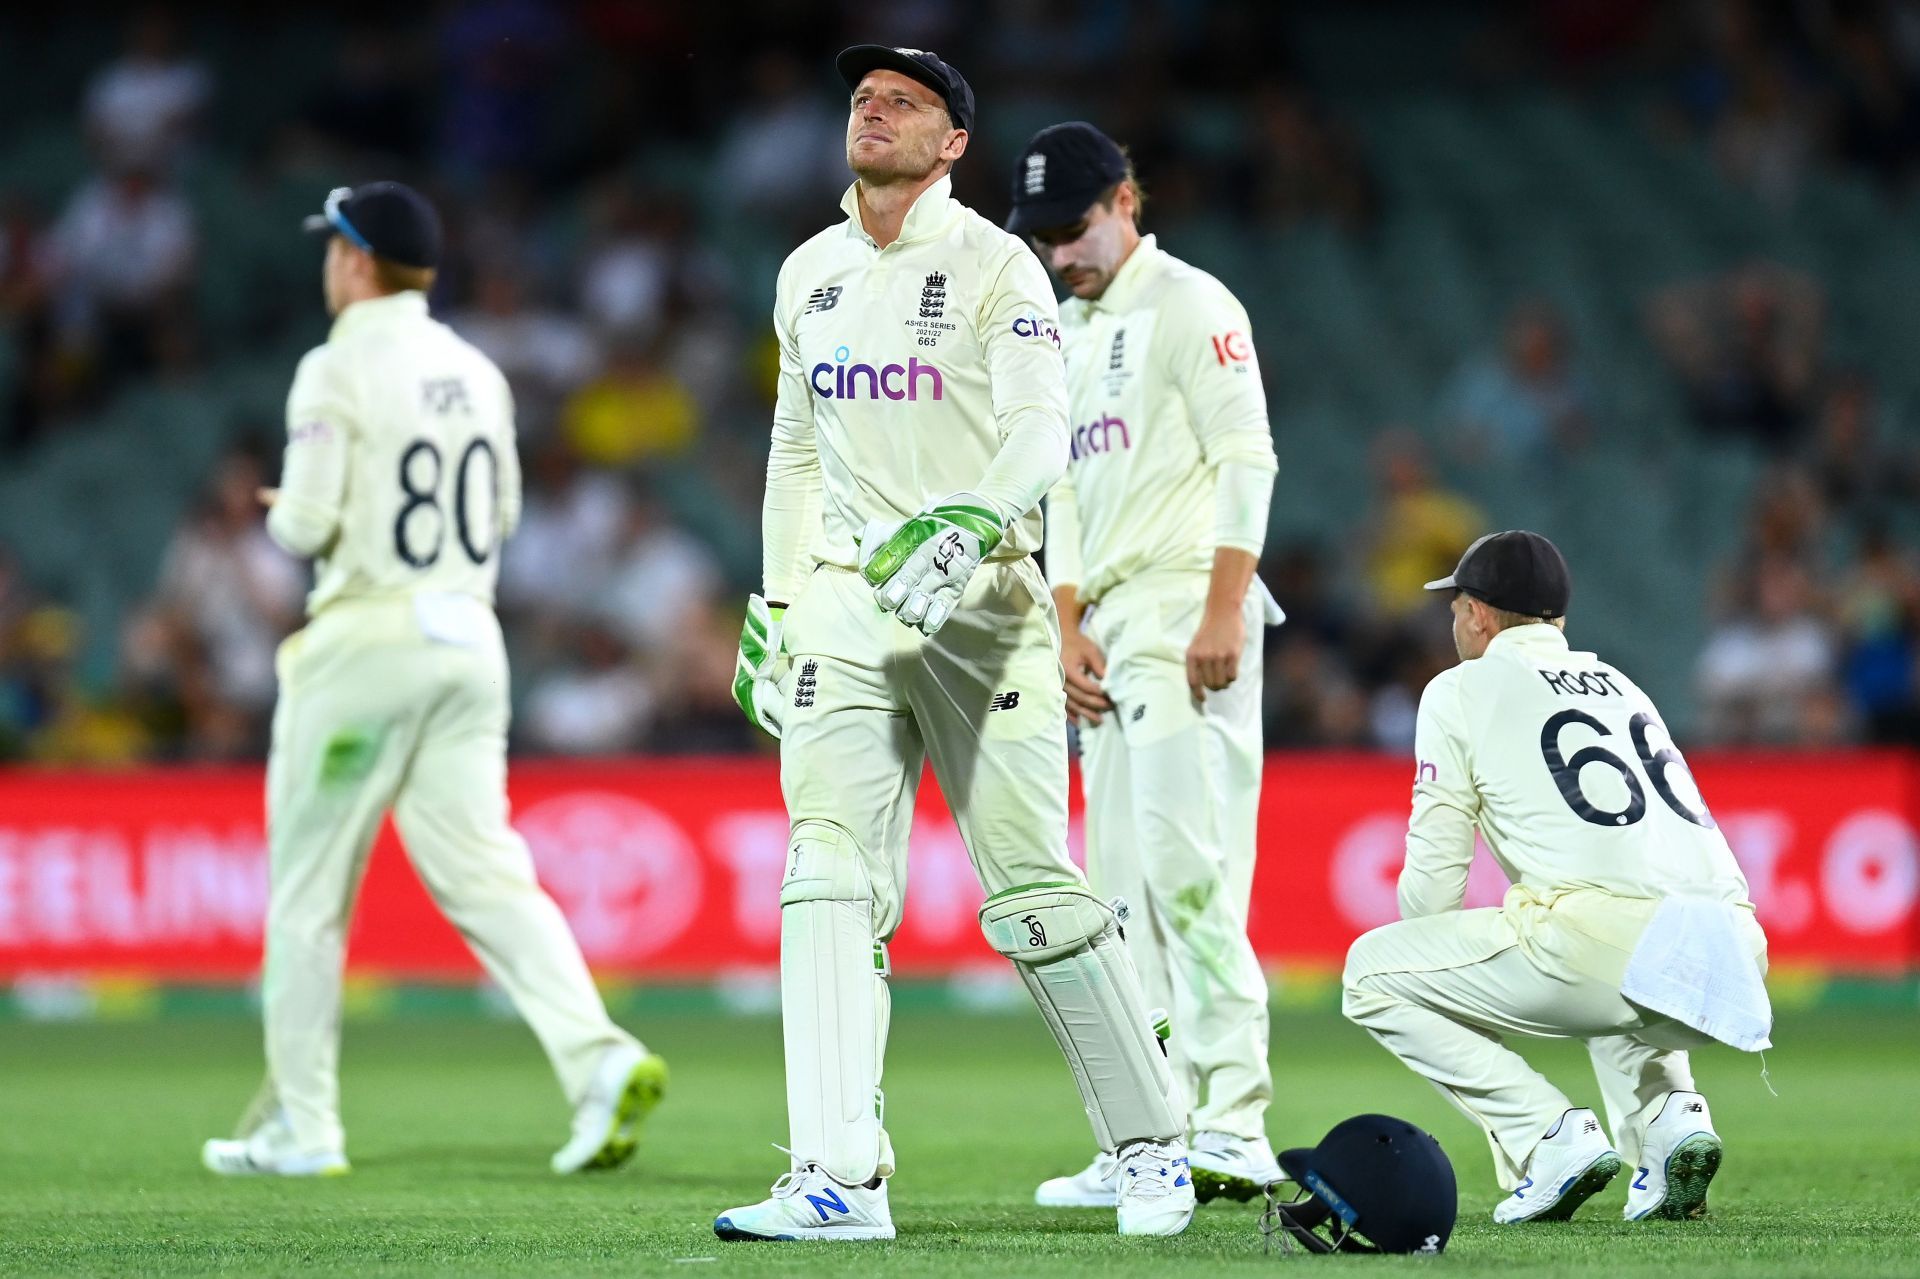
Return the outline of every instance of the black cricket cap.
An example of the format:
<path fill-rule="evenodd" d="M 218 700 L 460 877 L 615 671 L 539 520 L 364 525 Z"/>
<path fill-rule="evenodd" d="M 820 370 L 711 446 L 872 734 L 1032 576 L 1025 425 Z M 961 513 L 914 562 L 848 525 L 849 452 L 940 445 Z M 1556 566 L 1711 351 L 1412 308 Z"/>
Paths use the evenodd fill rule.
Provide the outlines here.
<path fill-rule="evenodd" d="M 1425 590 L 1460 590 L 1496 608 L 1530 617 L 1553 619 L 1566 615 L 1571 593 L 1570 572 L 1562 554 L 1550 540 L 1539 534 L 1523 530 L 1510 530 L 1482 536 L 1465 551 L 1452 575 L 1426 584 Z"/>
<path fill-rule="evenodd" d="M 849 47 L 837 56 L 835 65 L 851 93 L 868 72 L 878 69 L 894 70 L 929 87 L 943 98 L 955 129 L 971 131 L 975 115 L 975 101 L 973 91 L 959 71 L 933 53 L 915 49 L 866 44 Z"/>
<path fill-rule="evenodd" d="M 1458 1214 L 1457 1186 L 1453 1167 L 1435 1137 L 1409 1122 L 1377 1113 L 1353 1117 L 1335 1126 L 1316 1147 L 1283 1150 L 1277 1158 L 1286 1175 L 1308 1193 L 1301 1200 L 1273 1207 L 1287 1233 L 1313 1252 L 1374 1251 L 1389 1253 L 1438 1253 L 1445 1248 Z M 1319 1229 L 1338 1219 L 1325 1235 Z"/>
<path fill-rule="evenodd" d="M 375 181 L 355 187 L 335 188 L 328 196 L 322 213 L 307 216 L 302 226 L 309 233 L 343 236 L 357 247 L 399 265 L 418 268 L 437 268 L 441 258 L 442 234 L 440 219 L 430 201 L 409 186 L 394 181 Z"/>
<path fill-rule="evenodd" d="M 1099 198 L 1127 175 L 1127 160 L 1119 145 L 1092 124 L 1076 121 L 1049 126 L 1032 136 L 1015 165 L 1012 190 L 1013 205 L 1006 230 L 1019 236 L 1053 227 L 1069 226 L 1079 221 Z"/>

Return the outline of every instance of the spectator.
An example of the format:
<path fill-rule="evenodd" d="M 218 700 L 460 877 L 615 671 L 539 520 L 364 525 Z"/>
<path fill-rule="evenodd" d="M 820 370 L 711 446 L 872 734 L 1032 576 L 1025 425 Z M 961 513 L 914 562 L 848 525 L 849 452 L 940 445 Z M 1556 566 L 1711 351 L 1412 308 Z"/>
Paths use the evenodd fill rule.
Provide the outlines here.
<path fill-rule="evenodd" d="M 185 201 L 148 169 L 125 168 L 84 185 L 75 195 L 53 231 L 50 268 L 56 320 L 64 347 L 111 379 L 121 374 L 182 368 L 192 354 L 189 297 L 197 255 L 197 238 L 192 214 Z"/>
<path fill-rule="evenodd" d="M 631 505 L 623 544 L 598 598 L 598 613 L 625 642 L 646 653 L 670 650 L 676 640 L 695 630 L 713 604 L 721 582 L 718 567 L 706 545 L 673 522 L 653 495 L 641 492 Z"/>
<path fill-rule="evenodd" d="M 734 117 L 721 146 L 716 172 L 726 176 L 716 191 L 722 201 L 736 211 L 772 216 L 790 214 L 801 208 L 822 218 L 831 213 L 834 200 L 851 180 L 845 164 L 845 101 L 836 109 L 830 96 L 789 52 L 776 49 L 759 53 L 746 68 L 746 101 Z"/>
<path fill-rule="evenodd" d="M 1539 463 L 1585 444 L 1590 422 L 1590 394 L 1585 379 L 1575 370 L 1565 324 L 1559 314 L 1544 302 L 1524 302 L 1514 308 L 1507 319 L 1502 350 L 1478 356 L 1456 374 L 1444 395 L 1439 416 L 1443 427 L 1456 435 L 1468 456 L 1490 456 L 1506 462 Z"/>
<path fill-rule="evenodd" d="M 525 504 L 519 528 L 503 552 L 499 590 L 502 607 L 512 613 L 551 613 L 563 618 L 584 615 L 602 590 L 629 522 L 629 497 L 619 478 L 609 472 L 582 470 L 572 452 L 555 442 L 535 450 L 527 467 Z"/>
<path fill-rule="evenodd" d="M 1833 711 L 1837 665 L 1836 635 L 1817 609 L 1806 569 L 1789 557 L 1769 553 L 1743 578 L 1741 596 L 1732 614 L 1710 635 L 1697 667 L 1704 735 L 1721 744 L 1799 744 L 1826 736 Z"/>
<path fill-rule="evenodd" d="M 572 30 L 560 8 L 543 0 L 464 0 L 445 9 L 440 25 L 439 44 L 443 67 L 442 130 L 445 163 L 455 178 L 470 185 L 498 175 L 538 175 L 558 170 L 566 148 L 555 130 L 555 107 Z"/>
<path fill-rule="evenodd" d="M 217 758 L 256 753 L 264 747 L 264 732 L 276 691 L 275 652 L 280 640 L 298 624 L 306 578 L 300 566 L 269 540 L 255 495 L 263 480 L 257 460 L 245 453 L 233 453 L 222 461 L 201 504 L 174 538 L 165 555 L 153 606 L 171 637 L 193 754 Z"/>
<path fill-rule="evenodd" d="M 1832 510 L 1859 515 L 1877 514 L 1920 497 L 1920 472 L 1911 453 L 1888 445 L 1881 437 L 1877 399 L 1871 379 L 1858 372 L 1841 375 L 1830 382 L 1822 398 L 1808 461 L 1818 491 Z"/>
<path fill-rule="evenodd" d="M 450 312 L 447 323 L 496 363 L 512 385 L 521 435 L 538 435 L 541 425 L 553 422 L 566 395 L 592 377 L 600 364 L 600 348 L 591 330 L 570 312 L 529 302 L 523 278 L 505 264 L 483 259 L 471 289 L 472 305 Z"/>
<path fill-rule="evenodd" d="M 1849 698 L 1872 741 L 1920 744 L 1920 572 L 1898 549 L 1884 526 L 1874 525 L 1863 534 L 1857 560 L 1843 579 L 1837 595 L 1844 650 L 1844 678 Z"/>
<path fill-rule="evenodd" d="M 617 467 L 685 453 L 693 443 L 700 427 L 698 404 L 689 390 L 663 363 L 656 343 L 624 335 L 614 337 L 604 370 L 596 379 L 580 388 L 562 407 L 562 435 L 579 458 L 590 465 Z"/>
<path fill-rule="evenodd" d="M 320 141 L 351 154 L 379 159 L 380 167 L 416 161 L 426 150 L 425 79 L 411 57 L 410 43 L 404 30 L 371 24 L 357 25 L 346 32 L 339 43 L 329 78 L 313 93 L 302 112 L 302 123 Z"/>
<path fill-rule="evenodd" d="M 525 719 L 529 744 L 540 750 L 569 755 L 607 754 L 636 749 L 654 716 L 657 697 L 652 687 L 619 638 L 603 625 L 589 624 L 576 631 L 567 662 L 534 678 Z"/>
<path fill-rule="evenodd" d="M 110 169 L 136 168 L 151 173 L 166 173 L 193 137 L 211 96 L 212 80 L 204 66 L 179 52 L 177 19 L 166 7 L 152 6 L 137 13 L 128 25 L 125 51 L 120 58 L 97 73 L 87 88 L 84 110 L 87 132 L 103 164 Z"/>
<path fill-rule="evenodd" d="M 1379 214 L 1378 190 L 1356 136 L 1326 117 L 1296 86 L 1267 84 L 1255 94 L 1246 158 L 1232 181 L 1239 198 L 1237 203 L 1263 223 L 1284 226 L 1308 220 L 1323 221 L 1351 234 L 1369 231 Z"/>
<path fill-rule="evenodd" d="M 1706 432 L 1747 439 L 1776 452 L 1796 446 L 1804 432 L 1823 358 L 1826 299 L 1818 283 L 1805 274 L 1762 261 L 1723 275 L 1673 285 L 1654 296 L 1648 319 L 1654 340 L 1681 383 L 1696 425 Z"/>
<path fill-rule="evenodd" d="M 1423 584 L 1450 574 L 1466 547 L 1488 528 L 1484 515 L 1465 498 L 1440 488 L 1431 476 L 1423 449 L 1416 438 L 1401 429 L 1385 432 L 1374 445 L 1374 465 L 1379 489 L 1368 524 L 1371 531 L 1367 573 L 1375 606 L 1390 618 L 1404 618 L 1434 603 Z"/>

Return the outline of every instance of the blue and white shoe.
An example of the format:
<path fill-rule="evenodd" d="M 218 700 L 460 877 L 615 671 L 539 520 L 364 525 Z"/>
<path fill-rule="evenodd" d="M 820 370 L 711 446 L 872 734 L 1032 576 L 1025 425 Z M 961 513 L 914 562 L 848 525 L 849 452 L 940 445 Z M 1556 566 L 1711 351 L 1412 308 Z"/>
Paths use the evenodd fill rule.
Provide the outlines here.
<path fill-rule="evenodd" d="M 829 1177 L 817 1164 L 810 1164 L 782 1176 L 773 1184 L 771 1197 L 757 1204 L 730 1209 L 714 1221 L 714 1233 L 723 1241 L 890 1240 L 895 1238 L 884 1180 L 876 1188 L 843 1185 Z"/>
<path fill-rule="evenodd" d="M 1630 1187 L 1624 1214 L 1627 1220 L 1655 1219 L 1676 1220 L 1696 1218 L 1705 1214 L 1708 1186 L 1720 1167 L 1723 1151 L 1703 1096 L 1693 1091 L 1673 1091 L 1667 1097 L 1644 1135 L 1640 1165 Z"/>
<path fill-rule="evenodd" d="M 1496 1207 L 1493 1216 L 1496 1223 L 1509 1224 L 1532 1221 L 1568 1220 L 1582 1203 L 1604 1188 L 1620 1170 L 1621 1163 L 1596 1115 L 1588 1108 L 1569 1109 L 1537 1145 L 1527 1163 L 1523 1182 Z"/>
<path fill-rule="evenodd" d="M 1197 1199 L 1185 1143 L 1176 1138 L 1166 1142 L 1136 1141 L 1117 1151 L 1119 1165 L 1116 1179 L 1118 1233 L 1122 1235 L 1168 1236 L 1180 1234 L 1191 1221 Z"/>

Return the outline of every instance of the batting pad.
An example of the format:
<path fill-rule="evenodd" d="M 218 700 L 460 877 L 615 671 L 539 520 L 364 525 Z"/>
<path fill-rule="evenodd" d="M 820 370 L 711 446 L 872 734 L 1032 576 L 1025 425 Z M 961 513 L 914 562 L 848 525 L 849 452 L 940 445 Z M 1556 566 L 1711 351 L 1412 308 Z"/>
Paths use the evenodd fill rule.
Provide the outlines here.
<path fill-rule="evenodd" d="M 793 828 L 782 892 L 781 988 L 791 1146 L 796 1162 L 817 1162 L 833 1179 L 854 1186 L 893 1172 L 892 1152 L 882 1124 L 879 1084 L 890 1008 L 885 945 L 874 938 L 871 890 L 860 847 L 851 834 L 830 822 L 803 821 Z"/>
<path fill-rule="evenodd" d="M 1098 1143 L 1106 1152 L 1138 1139 L 1168 1140 L 1182 1135 L 1184 1124 L 1170 1105 L 1171 1076 L 1114 912 L 1081 885 L 1064 883 L 1022 886 L 991 897 L 979 913 L 983 933 L 994 948 L 1012 960 L 1073 1070 Z"/>

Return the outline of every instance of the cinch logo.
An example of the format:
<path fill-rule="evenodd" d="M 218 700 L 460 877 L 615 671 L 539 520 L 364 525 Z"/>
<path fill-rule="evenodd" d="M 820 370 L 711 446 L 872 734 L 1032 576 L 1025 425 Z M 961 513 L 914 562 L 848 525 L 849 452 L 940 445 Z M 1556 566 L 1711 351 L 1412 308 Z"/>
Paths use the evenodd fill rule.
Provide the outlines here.
<path fill-rule="evenodd" d="M 917 400 L 923 387 L 930 381 L 930 399 L 943 399 L 943 377 L 937 367 L 911 356 L 907 364 L 888 364 L 877 368 L 867 363 L 850 363 L 850 348 L 844 345 L 836 349 L 833 362 L 820 362 L 813 366 L 809 379 L 812 389 L 823 398 Z"/>
<path fill-rule="evenodd" d="M 1012 322 L 1011 328 L 1014 335 L 1021 338 L 1044 337 L 1048 339 L 1057 347 L 1061 345 L 1061 338 L 1057 327 L 1053 324 L 1030 315 L 1017 318 Z"/>
<path fill-rule="evenodd" d="M 1115 451 L 1119 449 L 1131 449 L 1130 433 L 1124 420 L 1104 413 L 1100 420 L 1074 428 L 1071 441 L 1071 460 L 1078 460 L 1091 454 Z M 1119 436 L 1118 445 L 1113 441 L 1116 430 Z"/>

